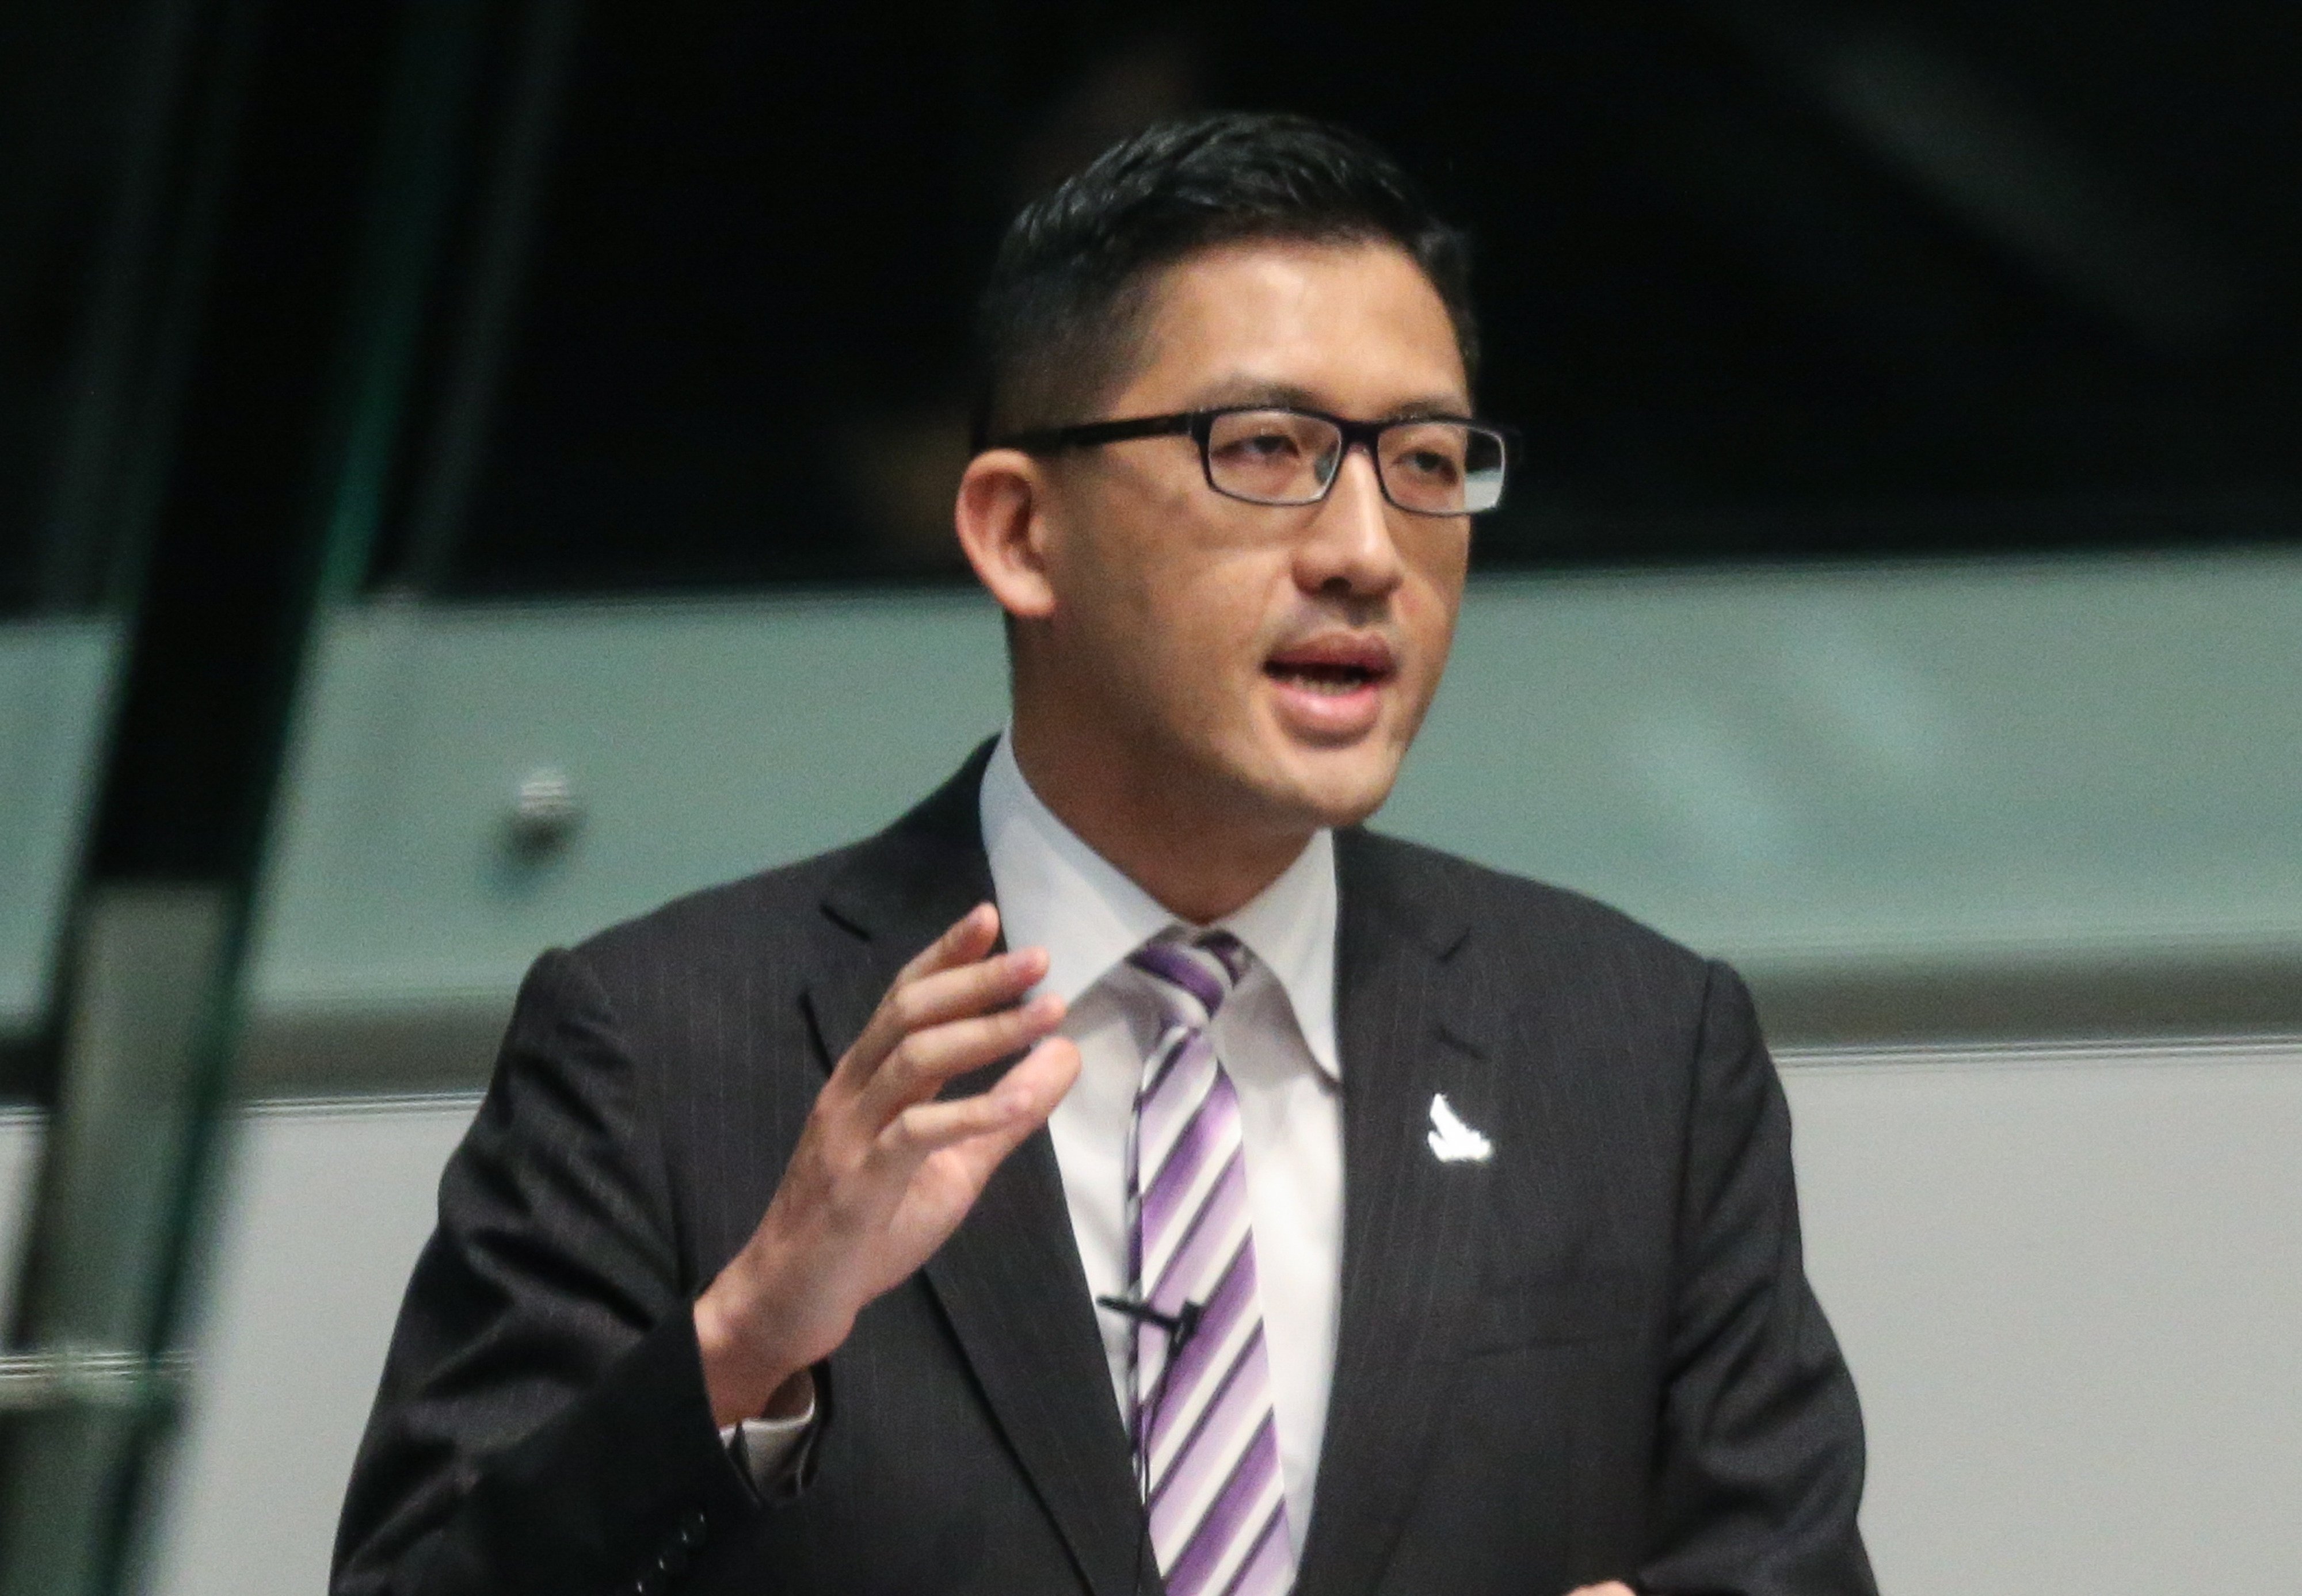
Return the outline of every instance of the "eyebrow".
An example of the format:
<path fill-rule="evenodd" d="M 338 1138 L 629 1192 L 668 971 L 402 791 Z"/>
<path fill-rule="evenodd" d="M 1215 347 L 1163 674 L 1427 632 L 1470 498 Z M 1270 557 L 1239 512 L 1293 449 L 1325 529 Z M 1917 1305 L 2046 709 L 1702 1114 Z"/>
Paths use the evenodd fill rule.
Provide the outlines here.
<path fill-rule="evenodd" d="M 1219 381 L 1198 392 L 1190 407 L 1194 410 L 1244 406 L 1323 410 L 1328 407 L 1312 391 L 1290 383 L 1234 378 Z M 1474 414 L 1458 395 L 1420 397 L 1394 404 L 1374 419 L 1388 421 L 1418 419 L 1435 416 L 1468 416 Z"/>

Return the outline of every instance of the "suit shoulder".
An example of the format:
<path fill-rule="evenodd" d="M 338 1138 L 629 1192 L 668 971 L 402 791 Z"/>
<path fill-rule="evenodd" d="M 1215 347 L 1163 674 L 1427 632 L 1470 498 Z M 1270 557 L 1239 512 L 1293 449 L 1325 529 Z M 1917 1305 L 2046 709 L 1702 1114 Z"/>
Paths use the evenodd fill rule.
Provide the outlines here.
<path fill-rule="evenodd" d="M 1368 837 L 1364 876 L 1386 880 L 1403 912 L 1420 918 L 1454 953 L 1452 962 L 1468 982 L 1464 999 L 1513 1031 L 1517 1047 L 1555 1046 L 1570 1038 L 1603 1038 L 1609 1057 L 1650 1059 L 1678 1081 L 1684 1063 L 1698 1054 L 1720 995 L 1740 992 L 1740 979 L 1703 956 L 1624 912 L 1584 894 L 1481 865 L 1431 848 L 1391 839 Z"/>
<path fill-rule="evenodd" d="M 803 944 L 822 934 L 825 925 L 821 903 L 826 889 L 863 844 L 860 843 L 680 895 L 648 911 L 605 928 L 576 945 L 572 953 L 612 987 L 635 973 L 676 963 L 693 970 L 734 961 L 758 969 L 789 962 Z"/>
<path fill-rule="evenodd" d="M 1554 957 L 1575 949 L 1615 962 L 1628 959 L 1699 974 L 1710 962 L 1705 957 L 1628 914 L 1585 894 L 1477 863 L 1430 846 L 1371 832 L 1349 833 L 1350 845 L 1392 882 L 1404 898 L 1423 904 L 1438 905 L 1486 934 L 1499 934 L 1508 942 L 1533 941 L 1545 945 Z"/>

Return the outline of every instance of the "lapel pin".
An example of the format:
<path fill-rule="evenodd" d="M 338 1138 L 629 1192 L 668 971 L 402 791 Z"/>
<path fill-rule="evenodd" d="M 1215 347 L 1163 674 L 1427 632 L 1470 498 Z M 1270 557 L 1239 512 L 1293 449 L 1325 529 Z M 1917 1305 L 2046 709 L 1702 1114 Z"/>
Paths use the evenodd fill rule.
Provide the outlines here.
<path fill-rule="evenodd" d="M 1488 1138 L 1465 1122 L 1449 1103 L 1443 1093 L 1434 1094 L 1428 1110 L 1432 1127 L 1427 1141 L 1435 1157 L 1442 1163 L 1483 1163 L 1491 1157 L 1493 1147 Z"/>

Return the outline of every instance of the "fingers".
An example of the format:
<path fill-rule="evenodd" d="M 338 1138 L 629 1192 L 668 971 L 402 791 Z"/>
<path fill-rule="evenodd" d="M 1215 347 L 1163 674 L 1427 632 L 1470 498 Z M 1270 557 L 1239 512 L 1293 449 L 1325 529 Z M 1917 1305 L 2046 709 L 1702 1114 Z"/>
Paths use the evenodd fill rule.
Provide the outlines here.
<path fill-rule="evenodd" d="M 977 906 L 904 966 L 836 1072 L 857 1090 L 891 1050 L 911 1032 L 928 1024 L 1012 1002 L 1046 973 L 1046 955 L 1039 950 L 1024 950 L 986 959 L 999 928 L 996 908 L 987 903 Z"/>
<path fill-rule="evenodd" d="M 989 1091 L 956 1100 L 920 1102 L 906 1109 L 880 1134 L 879 1149 L 889 1160 L 906 1165 L 914 1164 L 951 1145 L 1004 1129 L 1020 1115 L 1014 1104 Z"/>
<path fill-rule="evenodd" d="M 1005 1074 L 991 1095 L 1005 1098 L 1011 1113 L 1003 1124 L 956 1147 L 972 1184 L 979 1190 L 996 1165 L 1044 1123 L 1076 1080 L 1082 1063 L 1077 1046 L 1068 1038 L 1052 1037 L 1037 1047 Z"/>
<path fill-rule="evenodd" d="M 872 1024 L 885 1023 L 894 1029 L 886 1048 L 929 1027 L 1003 1008 L 1014 1003 L 1046 973 L 1047 956 L 1042 949 L 1029 947 L 925 976 L 891 988 Z"/>
<path fill-rule="evenodd" d="M 1031 1047 L 1061 1023 L 1063 1004 L 1050 995 L 1013 1007 L 1046 972 L 1047 956 L 1036 947 L 986 957 L 999 926 L 996 909 L 987 903 L 969 912 L 903 968 L 854 1046 L 840 1062 L 830 1098 L 858 1116 L 863 1135 L 875 1136 L 907 1108 L 932 1096 L 950 1079 Z"/>
<path fill-rule="evenodd" d="M 878 1150 L 892 1161 L 914 1165 L 945 1148 L 970 1142 L 984 1175 L 1046 1120 L 1078 1076 L 1080 1060 L 1076 1046 L 1067 1039 L 1052 1037 L 1041 1042 L 986 1092 L 954 1100 L 917 1102 L 898 1113 L 881 1134 Z"/>
<path fill-rule="evenodd" d="M 892 986 L 897 989 L 933 972 L 981 959 L 996 940 L 999 923 L 996 907 L 988 902 L 977 904 L 902 969 Z"/>
<path fill-rule="evenodd" d="M 860 1108 L 875 1130 L 933 1095 L 952 1079 L 1023 1051 L 1039 1042 L 1061 1022 L 1065 1009 L 1061 1001 L 1049 994 L 1021 1005 L 932 1023 L 912 1030 L 893 1047 L 861 1088 Z"/>

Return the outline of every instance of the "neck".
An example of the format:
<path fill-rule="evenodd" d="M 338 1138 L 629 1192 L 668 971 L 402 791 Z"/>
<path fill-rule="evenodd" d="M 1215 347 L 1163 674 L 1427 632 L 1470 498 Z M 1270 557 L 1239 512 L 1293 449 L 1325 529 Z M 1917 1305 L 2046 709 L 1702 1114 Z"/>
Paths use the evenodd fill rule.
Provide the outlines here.
<path fill-rule="evenodd" d="M 1031 790 L 1065 826 L 1177 919 L 1202 926 L 1232 913 L 1265 889 L 1298 859 L 1316 831 L 1315 825 L 1260 823 L 1209 800 L 1172 769 L 1142 769 L 1157 764 L 1109 745 L 1111 739 L 1075 740 L 1019 710 L 1012 733 L 1014 755 Z"/>

